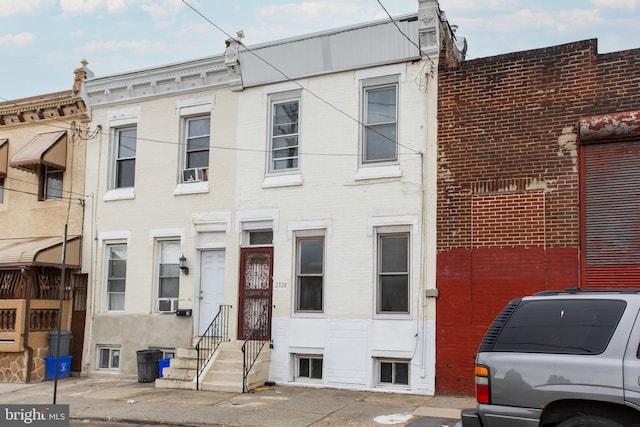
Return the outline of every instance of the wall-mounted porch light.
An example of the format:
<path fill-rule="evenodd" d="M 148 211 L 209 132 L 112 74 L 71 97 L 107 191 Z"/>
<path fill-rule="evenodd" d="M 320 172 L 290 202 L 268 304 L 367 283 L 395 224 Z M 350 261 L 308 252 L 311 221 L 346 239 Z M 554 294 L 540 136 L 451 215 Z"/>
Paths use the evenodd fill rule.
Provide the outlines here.
<path fill-rule="evenodd" d="M 184 275 L 188 275 L 189 273 L 189 268 L 186 263 L 187 260 L 185 256 L 184 255 L 180 255 L 182 256 L 179 259 L 179 268 Z"/>

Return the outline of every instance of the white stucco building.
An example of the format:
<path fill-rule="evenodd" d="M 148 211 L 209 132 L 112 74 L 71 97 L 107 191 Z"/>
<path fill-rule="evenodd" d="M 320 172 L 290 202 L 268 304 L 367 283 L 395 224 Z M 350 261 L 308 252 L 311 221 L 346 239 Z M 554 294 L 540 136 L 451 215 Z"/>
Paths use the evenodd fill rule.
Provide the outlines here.
<path fill-rule="evenodd" d="M 87 80 L 85 86 L 93 127 L 102 129 L 98 138 L 87 143 L 87 191 L 94 199 L 86 214 L 83 268 L 89 275 L 91 293 L 84 363 L 85 373 L 136 375 L 136 351 L 155 347 L 170 356 L 193 346 L 223 306 L 229 307 L 228 341 L 242 344 L 264 306 L 270 362 L 264 376 L 273 382 L 430 394 L 434 393 L 435 333 L 435 242 L 437 62 L 440 54 L 458 54 L 453 33 L 434 0 L 420 0 L 418 13 L 259 45 L 247 47 L 231 39 L 225 54 L 194 61 Z"/>

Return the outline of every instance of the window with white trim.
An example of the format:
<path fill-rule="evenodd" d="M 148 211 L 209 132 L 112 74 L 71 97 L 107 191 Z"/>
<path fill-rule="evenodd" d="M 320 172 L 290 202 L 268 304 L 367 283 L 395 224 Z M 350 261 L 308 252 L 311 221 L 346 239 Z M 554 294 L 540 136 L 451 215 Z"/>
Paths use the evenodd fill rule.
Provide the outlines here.
<path fill-rule="evenodd" d="M 295 355 L 295 380 L 322 380 L 323 376 L 323 359 L 322 355 Z"/>
<path fill-rule="evenodd" d="M 377 233 L 377 313 L 409 313 L 409 243 L 410 241 L 408 232 L 397 232 L 393 233 Z"/>
<path fill-rule="evenodd" d="M 270 124 L 269 147 L 269 163 L 268 172 L 273 173 L 299 169 L 299 129 L 300 107 L 300 91 L 291 91 L 270 95 Z"/>
<path fill-rule="evenodd" d="M 208 175 L 210 147 L 211 120 L 210 115 L 204 116 L 184 118 L 184 125 L 183 144 L 185 152 L 183 156 L 184 160 L 182 172 L 182 183 L 208 181 Z"/>
<path fill-rule="evenodd" d="M 410 366 L 409 361 L 405 360 L 383 359 L 376 359 L 377 379 L 377 385 L 386 385 L 409 386 L 409 377 Z"/>
<path fill-rule="evenodd" d="M 134 187 L 135 179 L 135 171 L 137 144 L 137 127 L 128 127 L 115 129 L 113 182 L 112 182 L 113 188 L 125 188 Z"/>
<path fill-rule="evenodd" d="M 99 346 L 98 349 L 98 369 L 103 370 L 119 370 L 120 354 L 120 347 L 114 346 Z"/>
<path fill-rule="evenodd" d="M 296 303 L 295 307 L 297 312 L 323 312 L 323 305 L 324 259 L 324 235 L 309 235 L 309 233 L 300 232 L 296 232 L 296 287 L 295 291 L 296 299 Z"/>
<path fill-rule="evenodd" d="M 40 172 L 39 200 L 62 200 L 63 170 L 52 166 L 42 165 Z"/>
<path fill-rule="evenodd" d="M 179 290 L 179 271 L 180 241 L 158 241 L 157 271 L 158 282 L 157 287 L 157 308 L 158 312 L 174 312 L 177 310 Z"/>
<path fill-rule="evenodd" d="M 125 303 L 126 274 L 127 254 L 127 246 L 123 244 L 116 245 L 107 245 L 107 283 L 106 287 L 107 311 L 123 311 Z"/>
<path fill-rule="evenodd" d="M 363 125 L 362 140 L 362 164 L 367 163 L 397 161 L 398 156 L 397 149 L 398 107 L 398 76 L 393 76 L 363 80 L 362 104 L 362 121 Z"/>

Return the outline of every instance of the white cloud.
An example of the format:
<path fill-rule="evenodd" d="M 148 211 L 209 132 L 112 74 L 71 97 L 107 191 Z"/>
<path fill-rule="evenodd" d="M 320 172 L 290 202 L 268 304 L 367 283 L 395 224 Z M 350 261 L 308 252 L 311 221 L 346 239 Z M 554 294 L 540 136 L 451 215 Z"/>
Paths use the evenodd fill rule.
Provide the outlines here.
<path fill-rule="evenodd" d="M 69 37 L 73 39 L 76 39 L 84 37 L 85 33 L 84 30 L 80 29 L 79 30 L 73 31 L 72 31 L 69 33 Z"/>
<path fill-rule="evenodd" d="M 32 43 L 37 39 L 36 35 L 32 33 L 24 32 L 25 33 L 13 34 L 9 34 L 0 36 L 0 47 L 24 47 Z"/>
<path fill-rule="evenodd" d="M 111 13 L 118 11 L 123 10 L 131 0 L 60 0 L 60 6 L 63 13 L 82 14 L 90 13 L 102 8 L 106 7 L 107 11 Z"/>
<path fill-rule="evenodd" d="M 319 1 L 309 1 L 298 3 L 289 3 L 262 7 L 257 10 L 257 17 L 259 21 L 270 21 L 278 23 L 305 24 L 315 24 L 327 29 L 326 23 L 331 21 L 330 27 L 339 26 L 348 23 L 353 23 L 364 22 L 380 15 L 381 10 L 377 7 L 363 7 L 359 4 L 340 1 L 321 0 Z"/>
<path fill-rule="evenodd" d="M 141 9 L 150 14 L 154 20 L 162 20 L 175 17 L 180 8 L 184 4 L 179 0 L 163 0 L 165 1 L 145 3 L 141 5 Z"/>
<path fill-rule="evenodd" d="M 115 52 L 130 54 L 144 54 L 156 50 L 166 49 L 167 45 L 164 41 L 157 42 L 153 42 L 146 40 L 124 40 L 122 41 L 92 41 L 81 46 L 76 47 L 74 50 L 81 52 L 84 54 L 90 53 Z"/>
<path fill-rule="evenodd" d="M 40 12 L 44 9 L 52 6 L 55 4 L 55 0 L 0 0 L 0 17 L 31 14 L 35 14 Z"/>
<path fill-rule="evenodd" d="M 581 9 L 553 11 L 533 11 L 529 9 L 523 9 L 512 14 L 498 15 L 492 17 L 472 18 L 465 18 L 457 19 L 456 23 L 460 25 L 460 31 L 473 30 L 480 31 L 491 27 L 493 34 L 508 33 L 512 33 L 525 34 L 532 31 L 541 31 L 561 33 L 582 28 L 587 28 L 599 23 L 602 18 L 596 9 L 585 10 Z"/>
<path fill-rule="evenodd" d="M 464 12 L 471 11 L 504 10 L 511 10 L 519 8 L 519 2 L 514 0 L 440 0 L 439 3 L 441 9 L 449 15 L 454 11 L 457 12 L 461 11 Z"/>
<path fill-rule="evenodd" d="M 597 7 L 615 9 L 625 9 L 633 11 L 638 7 L 640 0 L 591 0 L 591 3 Z"/>

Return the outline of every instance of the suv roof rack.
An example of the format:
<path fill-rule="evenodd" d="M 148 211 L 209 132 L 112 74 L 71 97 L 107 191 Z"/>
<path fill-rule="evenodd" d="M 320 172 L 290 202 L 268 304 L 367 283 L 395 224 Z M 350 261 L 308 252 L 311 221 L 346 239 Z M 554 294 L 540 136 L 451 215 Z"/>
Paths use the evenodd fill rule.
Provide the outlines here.
<path fill-rule="evenodd" d="M 569 287 L 562 290 L 551 290 L 541 291 L 534 294 L 536 296 L 548 296 L 568 294 L 589 293 L 605 293 L 628 294 L 640 294 L 640 289 L 584 289 L 576 287 Z"/>

